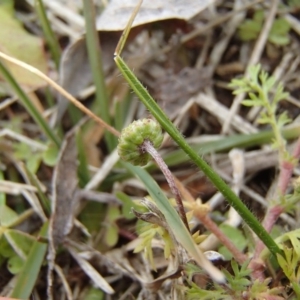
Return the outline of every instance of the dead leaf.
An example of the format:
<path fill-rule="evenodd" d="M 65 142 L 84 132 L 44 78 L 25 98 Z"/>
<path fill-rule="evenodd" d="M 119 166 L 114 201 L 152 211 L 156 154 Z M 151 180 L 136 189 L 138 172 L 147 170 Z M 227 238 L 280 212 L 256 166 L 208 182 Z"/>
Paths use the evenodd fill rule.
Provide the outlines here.
<path fill-rule="evenodd" d="M 78 180 L 77 177 L 77 164 L 76 166 L 77 152 L 76 141 L 73 130 L 66 137 L 61 147 L 61 148 L 57 164 L 54 171 L 52 182 L 52 212 L 50 221 L 48 238 L 49 242 L 48 257 L 48 268 L 47 279 L 48 283 L 47 294 L 49 300 L 53 299 L 52 291 L 53 275 L 53 270 L 55 265 L 56 249 L 59 244 L 63 241 L 65 237 L 70 231 L 72 229 L 74 217 L 74 213 L 78 203 L 79 199 L 76 195 L 77 185 Z"/>
<path fill-rule="evenodd" d="M 72 133 L 67 135 L 61 148 L 57 165 L 54 171 L 53 180 L 52 212 L 50 225 L 51 233 L 51 237 L 55 248 L 62 242 L 64 238 L 70 231 L 73 225 L 74 213 L 79 199 L 75 195 L 78 183 L 77 174 L 77 167 L 76 163 L 77 155 L 77 148 L 74 134 Z"/>
<path fill-rule="evenodd" d="M 77 40 L 66 48 L 63 53 L 61 59 L 59 74 L 59 82 L 60 86 L 66 90 L 71 94 L 76 97 L 81 90 L 89 85 L 92 81 L 92 77 L 91 70 L 88 60 L 88 56 L 86 46 L 85 39 L 83 36 Z M 55 124 L 60 121 L 67 108 L 69 101 L 64 98 L 60 93 L 58 96 L 58 105 L 57 114 L 54 120 L 50 121 Z"/>
<path fill-rule="evenodd" d="M 5 1 L 0 4 L 0 50 L 4 53 L 25 62 L 34 67 L 47 74 L 47 66 L 46 57 L 43 48 L 43 40 L 27 32 L 22 25 L 14 16 L 13 0 L 11 3 Z M 42 79 L 27 70 L 9 62 L 5 62 L 5 64 L 19 84 L 31 89 L 43 86 L 46 83 Z M 8 88 L 5 84 L 1 84 L 2 88 L 9 92 Z M 2 79 L 0 75 L 0 80 Z"/>
<path fill-rule="evenodd" d="M 75 97 L 77 97 L 81 91 L 91 85 L 93 80 L 87 52 L 85 34 L 71 44 L 64 50 L 61 60 L 59 74 L 59 85 Z M 103 70 L 105 75 L 109 72 L 114 65 L 113 54 L 119 38 L 119 35 L 109 35 L 104 33 L 101 37 Z M 55 124 L 59 122 L 65 112 L 69 102 L 60 94 L 58 96 L 58 105 L 57 114 L 51 123 Z"/>
<path fill-rule="evenodd" d="M 161 20 L 172 19 L 179 19 L 188 20 L 190 19 L 202 11 L 216 0 L 203 0 L 199 1 L 191 0 L 144 0 L 142 5 L 134 22 L 132 27 L 144 24 Z M 114 31 L 123 30 L 127 24 L 130 17 L 138 2 L 137 0 L 111 0 L 104 11 L 97 19 L 96 25 L 98 30 L 109 31 Z"/>

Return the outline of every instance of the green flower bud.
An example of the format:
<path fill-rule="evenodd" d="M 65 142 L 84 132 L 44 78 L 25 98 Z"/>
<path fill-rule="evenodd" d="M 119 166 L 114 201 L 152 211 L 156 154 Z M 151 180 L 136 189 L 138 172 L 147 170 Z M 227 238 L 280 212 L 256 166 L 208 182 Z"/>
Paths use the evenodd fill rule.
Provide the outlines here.
<path fill-rule="evenodd" d="M 142 149 L 143 142 L 146 140 L 150 141 L 155 148 L 158 148 L 161 144 L 163 140 L 163 136 L 162 131 L 160 125 L 156 121 L 149 119 L 141 119 L 133 122 L 127 127 L 122 130 L 120 138 L 119 137 L 118 152 L 119 156 L 125 161 L 132 163 L 134 165 L 138 165 L 143 166 L 147 164 L 151 158 L 149 154 Z"/>

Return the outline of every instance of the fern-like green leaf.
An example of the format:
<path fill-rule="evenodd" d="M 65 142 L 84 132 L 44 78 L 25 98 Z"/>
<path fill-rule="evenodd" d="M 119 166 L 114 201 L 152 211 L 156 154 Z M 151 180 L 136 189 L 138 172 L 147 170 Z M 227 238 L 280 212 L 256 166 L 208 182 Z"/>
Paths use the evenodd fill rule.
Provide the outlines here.
<path fill-rule="evenodd" d="M 262 112 L 260 116 L 257 120 L 258 123 L 261 124 L 268 124 L 273 121 L 272 120 L 270 117 L 267 112 Z"/>
<path fill-rule="evenodd" d="M 191 288 L 187 291 L 186 296 L 187 296 L 186 300 L 199 300 L 197 299 L 206 300 L 210 300 L 214 299 L 223 300 L 232 300 L 232 297 L 228 295 L 227 291 L 223 290 L 220 286 L 216 285 L 214 286 L 216 290 L 206 290 L 199 288 L 196 284 L 192 283 L 191 284 Z"/>
<path fill-rule="evenodd" d="M 285 92 L 284 91 L 283 85 L 280 82 L 277 87 L 273 98 L 273 102 L 277 104 L 280 101 L 286 99 L 289 95 L 289 93 Z"/>
<path fill-rule="evenodd" d="M 279 115 L 277 122 L 278 127 L 281 128 L 286 125 L 290 123 L 292 121 L 288 116 L 286 111 L 285 111 Z"/>

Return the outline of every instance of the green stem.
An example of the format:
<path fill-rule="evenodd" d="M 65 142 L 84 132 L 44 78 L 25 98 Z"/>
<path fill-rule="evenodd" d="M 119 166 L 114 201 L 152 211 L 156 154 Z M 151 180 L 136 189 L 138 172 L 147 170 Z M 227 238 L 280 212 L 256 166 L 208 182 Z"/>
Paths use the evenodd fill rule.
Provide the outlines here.
<path fill-rule="evenodd" d="M 300 288 L 299 284 L 295 282 L 291 282 L 292 284 L 293 289 L 296 295 L 297 295 L 297 299 L 300 299 Z"/>
<path fill-rule="evenodd" d="M 45 8 L 42 0 L 35 0 L 35 5 L 36 11 L 39 17 L 40 22 L 47 42 L 48 43 L 51 54 L 54 61 L 57 69 L 59 68 L 59 64 L 60 60 L 61 52 L 60 46 L 50 25 L 49 21 L 47 17 Z"/>
<path fill-rule="evenodd" d="M 27 95 L 19 85 L 2 62 L 0 60 L 0 71 L 2 74 L 5 80 L 10 84 L 12 88 L 19 98 L 19 99 L 28 112 L 35 121 L 41 128 L 44 132 L 47 137 L 55 143 L 58 148 L 60 145 L 60 141 L 59 139 L 52 130 L 33 104 Z"/>
<path fill-rule="evenodd" d="M 107 90 L 105 82 L 105 76 L 103 71 L 102 56 L 100 45 L 99 37 L 95 25 L 95 9 L 92 0 L 84 0 L 83 3 L 86 31 L 86 40 L 89 59 L 91 67 L 92 74 L 96 89 L 96 101 L 98 105 L 98 111 L 100 116 L 106 123 L 111 124 L 111 120 L 109 110 L 109 99 L 107 94 Z M 114 138 L 111 133 L 105 131 L 105 139 L 107 143 L 109 150 L 113 150 L 116 146 L 116 142 Z"/>
<path fill-rule="evenodd" d="M 279 156 L 281 162 L 284 159 L 286 150 L 285 147 L 285 143 L 280 130 L 277 124 L 276 116 L 275 113 L 272 108 L 272 104 L 270 102 L 268 95 L 264 89 L 260 86 L 259 87 L 258 92 L 261 98 L 264 102 L 265 103 L 265 107 L 270 118 L 270 124 L 274 133 L 274 136 L 275 140 L 278 144 Z"/>
<path fill-rule="evenodd" d="M 149 110 L 164 129 L 171 137 L 184 151 L 206 175 L 224 196 L 232 207 L 238 212 L 243 219 L 262 241 L 270 251 L 276 258 L 276 254 L 283 253 L 271 237 L 261 225 L 260 223 L 238 197 L 227 185 L 218 174 L 216 174 L 210 166 L 195 152 L 192 149 L 187 143 L 180 133 L 164 113 L 155 101 L 141 83 L 134 75 L 120 56 L 116 56 L 115 60 L 118 67 L 125 78 L 135 92 L 146 107 Z"/>

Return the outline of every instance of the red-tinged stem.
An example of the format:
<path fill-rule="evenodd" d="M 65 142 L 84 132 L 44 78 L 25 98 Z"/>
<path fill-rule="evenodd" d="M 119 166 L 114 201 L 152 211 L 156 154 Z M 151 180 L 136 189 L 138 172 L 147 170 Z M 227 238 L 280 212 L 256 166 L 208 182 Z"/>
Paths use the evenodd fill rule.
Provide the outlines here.
<path fill-rule="evenodd" d="M 283 196 L 284 195 L 286 191 L 291 178 L 294 167 L 294 164 L 290 162 L 284 161 L 283 163 L 282 161 L 280 168 L 280 172 L 278 182 L 278 188 L 279 194 Z"/>
<path fill-rule="evenodd" d="M 286 191 L 288 184 L 292 175 L 293 170 L 294 168 L 294 164 L 291 162 L 285 161 L 281 164 L 280 168 L 281 168 L 279 176 L 278 185 L 279 191 L 281 195 L 284 195 Z M 292 155 L 295 160 L 298 160 L 300 156 L 300 136 L 297 141 Z"/>
<path fill-rule="evenodd" d="M 291 178 L 294 167 L 293 163 L 289 161 L 283 161 L 280 166 L 280 172 L 278 182 L 278 191 L 280 196 L 284 196 Z M 284 212 L 284 205 L 278 204 L 268 210 L 263 221 L 263 225 L 267 232 L 270 232 L 281 214 Z M 297 141 L 292 155 L 293 159 L 298 160 L 300 156 L 300 136 Z M 259 240 L 256 247 L 254 255 L 254 259 L 258 259 L 261 253 L 264 248 L 264 244 Z"/>
<path fill-rule="evenodd" d="M 279 217 L 284 210 L 284 207 L 281 205 L 277 205 L 275 206 L 270 208 L 267 212 L 263 222 L 263 227 L 267 230 L 265 231 L 270 232 Z M 258 259 L 260 255 L 260 254 L 264 248 L 264 244 L 259 240 L 257 243 L 253 259 Z"/>
<path fill-rule="evenodd" d="M 207 229 L 215 235 L 219 240 L 232 254 L 235 259 L 239 264 L 243 264 L 247 259 L 247 256 L 240 251 L 232 242 L 220 229 L 211 219 L 207 213 L 208 212 L 202 212 L 201 209 L 195 209 L 194 212 L 195 217 L 197 217 Z"/>
<path fill-rule="evenodd" d="M 183 204 L 181 195 L 175 183 L 174 177 L 166 164 L 152 144 L 149 140 L 144 140 L 143 144 L 140 147 L 140 151 L 146 153 L 146 152 L 150 154 L 160 168 L 166 179 L 171 190 L 171 191 L 175 197 L 180 217 L 187 228 L 189 230 L 188 222 L 186 216 Z"/>

